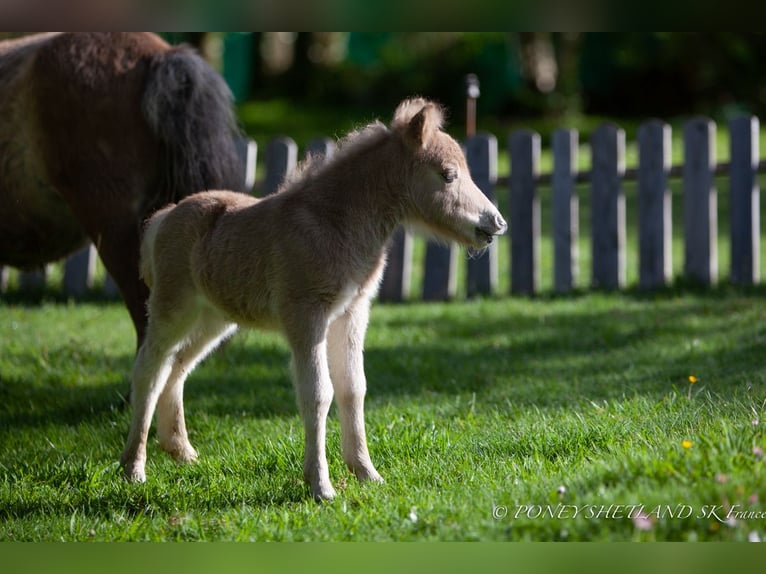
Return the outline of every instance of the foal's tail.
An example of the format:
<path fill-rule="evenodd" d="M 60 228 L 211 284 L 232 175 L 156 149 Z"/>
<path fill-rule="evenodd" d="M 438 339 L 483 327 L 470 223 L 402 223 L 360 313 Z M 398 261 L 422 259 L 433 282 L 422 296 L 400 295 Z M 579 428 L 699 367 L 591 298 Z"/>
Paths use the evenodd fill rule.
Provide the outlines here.
<path fill-rule="evenodd" d="M 177 47 L 153 56 L 142 100 L 143 114 L 151 129 L 160 140 L 162 148 L 162 164 L 160 168 L 159 194 L 152 205 L 144 206 L 147 212 L 169 202 L 177 201 L 195 192 L 211 189 L 224 189 L 241 190 L 244 186 L 244 165 L 237 152 L 237 139 L 240 134 L 236 124 L 231 93 L 222 77 L 189 47 Z"/>
<path fill-rule="evenodd" d="M 139 269 L 141 277 L 147 286 L 151 289 L 154 282 L 154 250 L 157 232 L 162 222 L 168 214 L 175 206 L 175 204 L 170 204 L 156 212 L 145 222 L 140 247 L 140 265 Z"/>

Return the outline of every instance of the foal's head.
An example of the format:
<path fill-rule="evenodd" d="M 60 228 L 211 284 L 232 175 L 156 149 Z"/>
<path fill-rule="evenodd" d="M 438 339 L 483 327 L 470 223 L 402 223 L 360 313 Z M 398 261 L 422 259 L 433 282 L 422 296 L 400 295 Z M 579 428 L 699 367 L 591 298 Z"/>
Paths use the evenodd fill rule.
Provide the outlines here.
<path fill-rule="evenodd" d="M 423 225 L 438 235 L 475 248 L 483 248 L 492 242 L 493 236 L 503 234 L 507 228 L 507 224 L 495 206 L 473 182 L 461 147 L 455 140 L 442 130 L 443 114 L 440 106 L 420 98 L 403 101 L 397 108 L 391 127 L 401 138 L 408 153 L 412 158 L 412 171 L 406 190 L 410 207 L 407 217 L 413 223 Z"/>

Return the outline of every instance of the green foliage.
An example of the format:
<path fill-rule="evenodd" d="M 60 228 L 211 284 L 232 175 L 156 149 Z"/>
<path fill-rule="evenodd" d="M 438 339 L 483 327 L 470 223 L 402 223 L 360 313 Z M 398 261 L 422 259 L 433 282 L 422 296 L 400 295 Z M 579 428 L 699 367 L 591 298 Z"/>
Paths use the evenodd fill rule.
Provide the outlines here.
<path fill-rule="evenodd" d="M 343 466 L 339 452 L 340 433 L 334 412 L 329 425 L 328 458 L 339 497 L 331 503 L 315 504 L 301 478 L 302 430 L 288 373 L 288 349 L 277 335 L 242 331 L 195 371 L 187 384 L 186 401 L 190 438 L 201 454 L 199 463 L 180 467 L 150 442 L 146 485 L 123 482 L 117 462 L 128 429 L 129 411 L 121 403 L 132 361 L 132 330 L 125 309 L 113 304 L 0 306 L 0 540 L 747 540 L 750 535 L 766 536 L 764 473 L 766 388 L 762 294 L 723 289 L 711 294 L 668 292 L 651 297 L 599 294 L 561 298 L 481 300 L 448 304 L 375 305 L 366 347 L 368 437 L 372 456 L 387 483 L 361 486 Z M 757 518 L 726 519 L 731 510 L 760 513 Z"/>
<path fill-rule="evenodd" d="M 304 33 L 289 35 L 277 43 L 289 58 L 282 69 L 269 70 L 269 33 L 255 33 L 243 39 L 241 34 L 227 34 L 229 49 L 224 51 L 224 69 L 232 87 L 246 99 L 240 76 L 253 75 L 249 97 L 256 101 L 288 96 L 295 104 L 324 107 L 347 106 L 388 109 L 406 96 L 418 94 L 437 99 L 451 108 L 458 122 L 464 123 L 465 75 L 475 73 L 481 82 L 479 114 L 508 122 L 520 118 L 562 118 L 582 113 L 624 118 L 673 117 L 702 113 L 720 120 L 742 112 L 762 114 L 766 106 L 766 81 L 761 64 L 766 54 L 766 35 L 759 33 L 710 32 L 702 33 L 637 32 L 626 33 L 416 32 Z M 242 42 L 253 44 L 242 59 Z M 333 58 L 323 57 L 331 51 Z"/>

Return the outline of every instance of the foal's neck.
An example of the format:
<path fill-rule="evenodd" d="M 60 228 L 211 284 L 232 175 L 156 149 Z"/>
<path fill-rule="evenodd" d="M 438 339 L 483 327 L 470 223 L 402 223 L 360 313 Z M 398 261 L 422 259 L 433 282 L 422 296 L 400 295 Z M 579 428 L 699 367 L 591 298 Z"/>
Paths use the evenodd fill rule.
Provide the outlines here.
<path fill-rule="evenodd" d="M 384 250 L 396 227 L 405 219 L 404 191 L 408 177 L 409 163 L 397 142 L 389 136 L 359 151 L 339 158 L 316 176 L 316 180 L 306 186 L 306 199 L 314 203 L 324 218 L 358 248 L 368 247 L 372 250 Z"/>

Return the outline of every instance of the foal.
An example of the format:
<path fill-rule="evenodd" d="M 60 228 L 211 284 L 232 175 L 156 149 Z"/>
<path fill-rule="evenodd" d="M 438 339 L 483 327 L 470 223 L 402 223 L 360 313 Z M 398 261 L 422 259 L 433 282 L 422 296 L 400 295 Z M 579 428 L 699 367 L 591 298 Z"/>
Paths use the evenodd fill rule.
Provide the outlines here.
<path fill-rule="evenodd" d="M 121 460 L 128 479 L 145 481 L 146 441 L 153 413 L 157 406 L 159 445 L 181 463 L 196 460 L 197 454 L 187 438 L 182 399 L 184 380 L 196 364 L 239 325 L 281 330 L 291 347 L 294 380 L 305 431 L 304 476 L 317 500 L 334 498 L 325 452 L 326 416 L 335 393 L 341 422 L 343 459 L 359 480 L 382 481 L 370 458 L 366 442 L 363 409 L 366 382 L 363 366 L 363 346 L 371 301 L 376 294 L 385 264 L 387 243 L 399 223 L 418 223 L 440 236 L 482 249 L 507 228 L 498 210 L 473 183 L 460 145 L 441 129 L 442 113 L 438 106 L 421 98 L 402 101 L 395 113 L 390 129 L 377 122 L 347 136 L 332 159 L 317 163 L 309 160 L 278 193 L 262 200 L 225 191 L 202 192 L 159 211 L 148 221 L 142 244 L 141 262 L 143 278 L 150 287 L 148 334 L 137 356 L 132 377 L 134 408 L 129 438 Z"/>

